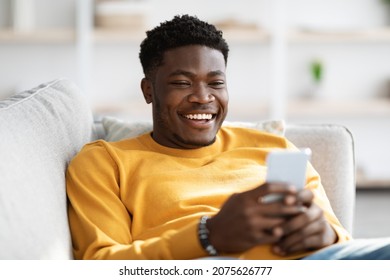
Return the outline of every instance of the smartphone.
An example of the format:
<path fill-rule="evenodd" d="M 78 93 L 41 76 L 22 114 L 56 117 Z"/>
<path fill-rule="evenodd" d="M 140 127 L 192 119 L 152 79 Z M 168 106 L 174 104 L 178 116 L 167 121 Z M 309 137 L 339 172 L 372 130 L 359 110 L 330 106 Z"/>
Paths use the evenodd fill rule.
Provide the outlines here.
<path fill-rule="evenodd" d="M 266 182 L 276 182 L 287 183 L 293 185 L 298 189 L 303 189 L 306 183 L 306 176 L 307 164 L 310 159 L 311 155 L 311 150 L 308 148 L 304 148 L 299 150 L 281 150 L 273 151 L 268 154 L 266 159 L 267 169 Z M 279 194 L 271 194 L 263 197 L 262 202 L 268 203 L 281 200 L 283 196 Z"/>

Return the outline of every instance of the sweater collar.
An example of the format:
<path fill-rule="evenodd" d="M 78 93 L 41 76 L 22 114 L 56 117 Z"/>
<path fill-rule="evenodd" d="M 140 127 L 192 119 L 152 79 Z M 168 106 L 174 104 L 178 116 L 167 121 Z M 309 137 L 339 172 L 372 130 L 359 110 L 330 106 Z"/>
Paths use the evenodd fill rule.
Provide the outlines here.
<path fill-rule="evenodd" d="M 152 137 L 150 132 L 141 136 L 140 139 L 143 145 L 147 146 L 150 150 L 168 155 L 177 157 L 192 158 L 196 158 L 209 157 L 220 153 L 222 149 L 221 132 L 219 131 L 216 136 L 216 140 L 212 144 L 200 148 L 192 149 L 180 149 L 167 147 L 159 144 Z"/>

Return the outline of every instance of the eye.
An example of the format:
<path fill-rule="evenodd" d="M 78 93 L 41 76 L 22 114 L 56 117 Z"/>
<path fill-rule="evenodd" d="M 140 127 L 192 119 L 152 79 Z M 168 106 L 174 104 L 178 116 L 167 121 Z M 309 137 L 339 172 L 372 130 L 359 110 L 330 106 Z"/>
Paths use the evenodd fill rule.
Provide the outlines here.
<path fill-rule="evenodd" d="M 210 83 L 209 82 L 209 86 L 211 86 L 213 88 L 224 88 L 225 86 L 225 81 L 221 80 L 217 80 L 215 81 L 214 81 Z"/>
<path fill-rule="evenodd" d="M 171 85 L 178 88 L 186 88 L 191 86 L 191 83 L 189 81 L 181 80 L 178 80 L 170 82 L 170 86 Z"/>

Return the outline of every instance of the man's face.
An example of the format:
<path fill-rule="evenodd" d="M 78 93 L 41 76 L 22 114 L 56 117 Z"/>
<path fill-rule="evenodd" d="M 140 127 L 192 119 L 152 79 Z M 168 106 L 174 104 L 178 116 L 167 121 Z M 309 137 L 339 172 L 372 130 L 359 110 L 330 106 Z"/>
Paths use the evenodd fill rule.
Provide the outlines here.
<path fill-rule="evenodd" d="M 220 51 L 203 46 L 191 45 L 170 50 L 165 53 L 162 65 L 155 72 L 154 81 L 143 80 L 142 87 L 146 101 L 153 104 L 153 137 L 156 142 L 167 147 L 189 149 L 210 145 L 214 142 L 216 134 L 221 126 L 226 116 L 228 107 L 228 96 L 225 73 L 226 67 L 223 55 Z"/>

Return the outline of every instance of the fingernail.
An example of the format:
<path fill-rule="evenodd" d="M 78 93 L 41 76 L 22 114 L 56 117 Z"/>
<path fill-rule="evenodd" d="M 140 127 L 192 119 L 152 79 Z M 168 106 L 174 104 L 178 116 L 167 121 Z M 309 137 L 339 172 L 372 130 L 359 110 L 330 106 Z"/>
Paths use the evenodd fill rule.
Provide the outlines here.
<path fill-rule="evenodd" d="M 283 235 L 283 231 L 282 228 L 278 227 L 277 227 L 273 229 L 273 235 L 276 236 L 281 236 Z"/>
<path fill-rule="evenodd" d="M 288 205 L 292 205 L 296 202 L 296 198 L 295 197 L 291 195 L 287 195 L 285 198 L 285 204 Z"/>

